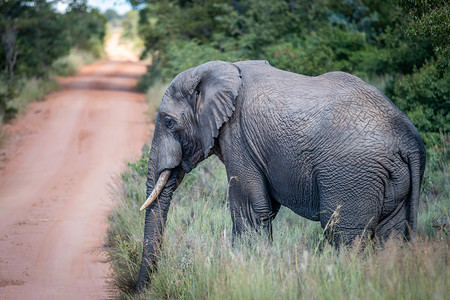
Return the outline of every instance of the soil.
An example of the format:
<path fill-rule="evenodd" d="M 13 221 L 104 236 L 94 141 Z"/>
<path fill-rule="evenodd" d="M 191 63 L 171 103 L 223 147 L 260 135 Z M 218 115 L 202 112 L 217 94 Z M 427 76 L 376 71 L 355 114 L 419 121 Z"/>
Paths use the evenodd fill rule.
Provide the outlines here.
<path fill-rule="evenodd" d="M 124 166 L 126 162 L 137 158 L 149 136 L 148 108 L 143 95 L 134 91 L 134 87 L 140 75 L 145 73 L 147 65 L 118 43 L 120 37 L 117 33 L 112 35 L 106 47 L 110 59 L 97 62 L 82 68 L 76 76 L 59 78 L 61 90 L 48 95 L 45 101 L 31 103 L 24 115 L 5 127 L 10 137 L 0 152 L 0 299 L 103 299 L 117 296 L 109 281 L 110 270 L 107 253 L 102 250 L 107 228 L 107 216 L 114 204 L 109 188 Z"/>

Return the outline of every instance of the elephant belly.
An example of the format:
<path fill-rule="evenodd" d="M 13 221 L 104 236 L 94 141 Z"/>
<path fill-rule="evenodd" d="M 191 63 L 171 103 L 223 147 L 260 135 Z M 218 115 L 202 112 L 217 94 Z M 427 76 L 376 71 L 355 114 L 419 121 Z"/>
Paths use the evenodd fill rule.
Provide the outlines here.
<path fill-rule="evenodd" d="M 308 176 L 301 176 L 294 170 L 287 170 L 286 168 L 282 168 L 282 170 L 273 173 L 269 177 L 271 197 L 279 203 L 290 209 L 297 214 L 308 219 L 315 221 L 319 221 L 319 209 L 320 205 L 317 188 L 312 177 Z"/>

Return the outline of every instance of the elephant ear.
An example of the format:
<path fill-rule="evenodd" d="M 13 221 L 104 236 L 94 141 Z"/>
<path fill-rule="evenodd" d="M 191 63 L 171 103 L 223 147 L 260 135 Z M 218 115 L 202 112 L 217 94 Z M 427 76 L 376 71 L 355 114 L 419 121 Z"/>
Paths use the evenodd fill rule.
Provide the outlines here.
<path fill-rule="evenodd" d="M 237 67 L 230 63 L 219 61 L 214 61 L 199 66 L 193 69 L 193 83 L 192 90 L 194 101 L 192 104 L 194 108 L 194 113 L 200 129 L 200 137 L 202 142 L 205 159 L 214 145 L 214 140 L 219 134 L 219 130 L 225 122 L 229 120 L 235 109 L 236 101 L 241 83 L 240 71 Z"/>

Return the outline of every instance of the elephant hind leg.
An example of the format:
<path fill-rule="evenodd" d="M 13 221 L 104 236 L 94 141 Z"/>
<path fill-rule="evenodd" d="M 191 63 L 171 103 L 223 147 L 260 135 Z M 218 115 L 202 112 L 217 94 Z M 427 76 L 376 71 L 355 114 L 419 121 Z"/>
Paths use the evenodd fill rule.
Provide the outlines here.
<path fill-rule="evenodd" d="M 408 220 L 408 207 L 405 202 L 402 202 L 395 211 L 391 213 L 388 217 L 384 218 L 378 225 L 375 233 L 377 238 L 382 242 L 387 240 L 388 238 L 397 236 L 408 240 L 410 236 L 410 230 Z"/>
<path fill-rule="evenodd" d="M 329 241 L 338 245 L 351 245 L 359 236 L 359 239 L 373 239 L 382 208 L 382 200 L 384 196 L 384 186 L 373 180 L 374 176 L 366 171 L 363 167 L 356 169 L 352 172 L 343 173 L 340 168 L 336 167 L 335 169 L 319 174 L 318 179 L 318 186 L 320 201 L 319 216 L 322 227 L 325 231 L 325 235 Z M 351 168 L 342 163 L 342 169 Z"/>
<path fill-rule="evenodd" d="M 367 244 L 367 242 L 374 240 L 375 236 L 375 231 L 369 222 L 368 226 L 359 228 L 349 227 L 345 227 L 340 224 L 335 224 L 334 226 L 325 228 L 324 233 L 325 236 L 328 241 L 337 247 L 344 245 L 353 245 L 355 242 L 360 243 Z"/>
<path fill-rule="evenodd" d="M 376 211 L 360 211 L 355 213 L 353 209 L 349 209 L 349 206 L 341 206 L 337 205 L 333 211 L 322 211 L 320 217 L 321 224 L 324 229 L 324 234 L 327 240 L 336 246 L 345 245 L 350 245 L 357 241 L 363 241 L 365 242 L 375 239 L 375 232 L 377 215 Z"/>
<path fill-rule="evenodd" d="M 411 192 L 412 178 L 408 165 L 401 160 L 398 160 L 389 177 L 389 181 L 386 187 L 385 198 L 382 212 L 376 230 L 376 237 L 382 242 L 393 236 L 399 236 L 409 241 L 410 235 L 410 230 L 415 228 L 409 228 L 411 225 L 411 205 L 417 203 L 413 201 Z M 412 215 L 416 218 L 416 213 Z M 417 188 L 421 188 L 419 184 Z"/>

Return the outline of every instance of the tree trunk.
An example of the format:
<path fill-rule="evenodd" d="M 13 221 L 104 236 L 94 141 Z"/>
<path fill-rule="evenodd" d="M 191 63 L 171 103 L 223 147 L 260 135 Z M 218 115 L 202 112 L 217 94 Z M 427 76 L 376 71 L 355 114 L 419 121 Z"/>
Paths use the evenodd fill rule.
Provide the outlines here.
<path fill-rule="evenodd" d="M 12 20 L 7 20 L 5 23 L 5 31 L 2 38 L 3 45 L 6 53 L 6 67 L 9 71 L 9 84 L 11 87 L 13 83 L 14 71 L 14 66 L 15 66 L 18 54 L 17 35 L 17 27 L 16 23 Z"/>

